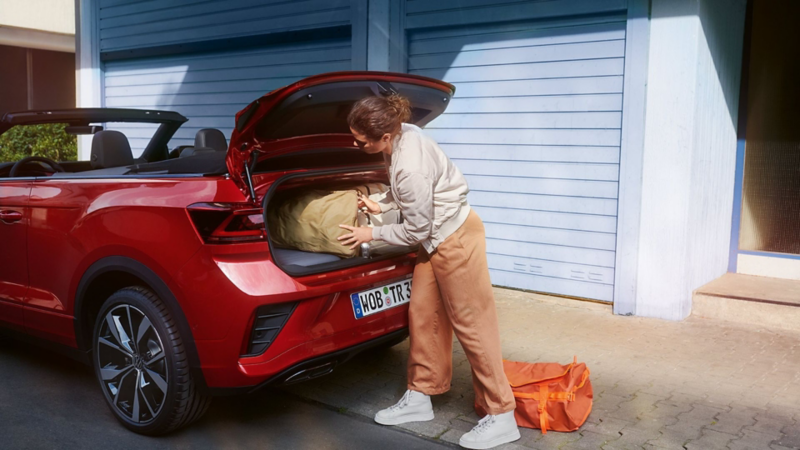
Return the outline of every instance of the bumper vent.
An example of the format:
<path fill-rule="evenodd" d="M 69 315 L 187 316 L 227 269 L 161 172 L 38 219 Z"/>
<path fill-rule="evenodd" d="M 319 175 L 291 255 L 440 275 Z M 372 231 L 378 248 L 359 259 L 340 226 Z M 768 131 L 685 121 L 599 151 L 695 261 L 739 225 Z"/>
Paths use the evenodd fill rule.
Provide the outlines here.
<path fill-rule="evenodd" d="M 261 306 L 257 309 L 247 348 L 247 354 L 242 356 L 256 356 L 264 353 L 274 341 L 288 320 L 298 303 L 293 303 L 285 303 Z"/>

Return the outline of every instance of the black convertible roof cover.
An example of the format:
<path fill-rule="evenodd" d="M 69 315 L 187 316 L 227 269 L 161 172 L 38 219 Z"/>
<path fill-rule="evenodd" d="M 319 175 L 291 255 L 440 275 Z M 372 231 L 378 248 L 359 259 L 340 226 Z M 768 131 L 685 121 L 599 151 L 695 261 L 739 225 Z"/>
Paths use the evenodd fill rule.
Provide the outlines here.
<path fill-rule="evenodd" d="M 0 135 L 17 125 L 27 125 L 51 123 L 67 123 L 73 126 L 84 126 L 94 123 L 121 122 L 148 123 L 155 123 L 160 125 L 140 157 L 146 161 L 162 160 L 165 156 L 163 151 L 171 138 L 181 125 L 189 120 L 178 112 L 168 111 L 132 109 L 98 108 L 77 108 L 75 109 L 23 111 L 5 113 L 0 120 Z"/>
<path fill-rule="evenodd" d="M 75 109 L 23 111 L 5 113 L 0 121 L 0 134 L 17 125 L 52 123 L 68 123 L 74 125 L 87 125 L 91 123 L 114 122 L 172 123 L 178 126 L 189 120 L 178 112 L 168 111 L 132 109 L 97 108 L 77 108 Z"/>

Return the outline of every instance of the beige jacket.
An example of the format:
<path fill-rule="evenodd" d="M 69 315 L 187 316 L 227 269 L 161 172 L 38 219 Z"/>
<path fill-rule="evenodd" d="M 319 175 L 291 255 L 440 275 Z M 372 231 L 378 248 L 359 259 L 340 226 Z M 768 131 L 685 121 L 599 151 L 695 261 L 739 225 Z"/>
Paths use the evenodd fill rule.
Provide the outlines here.
<path fill-rule="evenodd" d="M 402 133 L 394 140 L 391 161 L 387 161 L 389 167 L 390 191 L 370 197 L 380 205 L 382 212 L 400 208 L 404 222 L 373 228 L 373 238 L 395 245 L 410 245 L 421 244 L 428 253 L 432 253 L 443 241 L 457 230 L 466 220 L 471 210 L 467 202 L 468 185 L 463 175 L 444 153 L 434 140 L 424 134 L 420 128 L 411 124 L 402 124 Z"/>

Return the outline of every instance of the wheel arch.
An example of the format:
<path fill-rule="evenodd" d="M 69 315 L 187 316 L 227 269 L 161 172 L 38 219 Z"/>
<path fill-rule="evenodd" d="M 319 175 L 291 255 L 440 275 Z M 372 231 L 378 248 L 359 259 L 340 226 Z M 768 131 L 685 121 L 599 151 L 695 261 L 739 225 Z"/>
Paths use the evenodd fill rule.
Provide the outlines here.
<path fill-rule="evenodd" d="M 112 294 L 121 288 L 138 285 L 152 290 L 163 302 L 168 309 L 182 337 L 193 377 L 198 387 L 205 391 L 208 390 L 201 368 L 199 356 L 188 321 L 176 297 L 166 283 L 154 272 L 144 264 L 132 258 L 121 256 L 109 256 L 101 259 L 92 264 L 84 273 L 77 287 L 74 306 L 74 322 L 76 342 L 82 352 L 91 353 L 95 318 L 105 300 Z"/>

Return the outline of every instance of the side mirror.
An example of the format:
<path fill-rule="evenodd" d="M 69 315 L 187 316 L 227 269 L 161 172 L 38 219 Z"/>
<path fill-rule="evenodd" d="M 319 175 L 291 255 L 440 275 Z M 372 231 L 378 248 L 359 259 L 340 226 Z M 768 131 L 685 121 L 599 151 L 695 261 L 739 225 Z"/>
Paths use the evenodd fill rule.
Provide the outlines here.
<path fill-rule="evenodd" d="M 70 135 L 92 135 L 98 132 L 103 130 L 103 126 L 65 126 L 65 132 Z"/>

